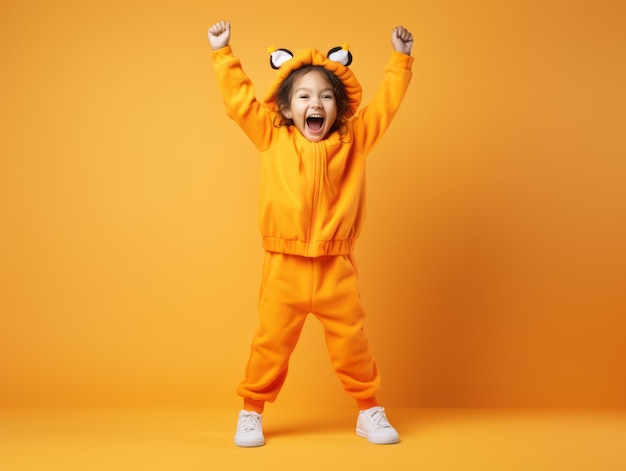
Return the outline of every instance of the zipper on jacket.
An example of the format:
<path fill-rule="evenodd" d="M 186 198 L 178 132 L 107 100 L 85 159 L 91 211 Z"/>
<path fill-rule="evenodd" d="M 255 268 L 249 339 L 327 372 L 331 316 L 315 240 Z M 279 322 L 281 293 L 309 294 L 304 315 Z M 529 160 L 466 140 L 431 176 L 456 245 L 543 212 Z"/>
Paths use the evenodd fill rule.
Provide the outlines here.
<path fill-rule="evenodd" d="M 316 233 L 316 228 L 318 216 L 318 209 L 320 204 L 321 186 L 321 167 L 323 155 L 319 155 L 323 152 L 324 141 L 320 142 L 314 143 L 314 157 L 313 180 L 313 192 L 311 204 L 311 212 L 310 225 L 308 239 L 308 256 L 315 256 L 315 245 L 314 237 Z"/>

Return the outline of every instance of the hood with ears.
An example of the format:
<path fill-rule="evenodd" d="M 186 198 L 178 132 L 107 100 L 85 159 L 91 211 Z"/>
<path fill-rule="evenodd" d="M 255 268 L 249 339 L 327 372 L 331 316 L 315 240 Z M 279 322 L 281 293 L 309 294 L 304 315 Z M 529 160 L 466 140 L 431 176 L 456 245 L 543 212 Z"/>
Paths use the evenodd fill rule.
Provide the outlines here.
<path fill-rule="evenodd" d="M 348 101 L 348 105 L 346 117 L 349 117 L 355 114 L 361 102 L 362 92 L 361 86 L 352 72 L 347 66 L 334 59 L 337 55 L 341 56 L 341 60 L 349 65 L 351 61 L 351 54 L 349 60 L 345 59 L 349 53 L 346 48 L 343 48 L 344 54 L 341 54 L 342 48 L 335 48 L 330 51 L 327 57 L 315 49 L 303 49 L 292 55 L 288 50 L 280 49 L 271 53 L 278 52 L 280 59 L 278 67 L 272 62 L 272 67 L 279 69 L 277 75 L 270 85 L 263 101 L 270 109 L 278 112 L 279 110 L 275 99 L 275 95 L 281 83 L 294 71 L 306 65 L 312 65 L 321 66 L 334 74 L 343 84 Z"/>

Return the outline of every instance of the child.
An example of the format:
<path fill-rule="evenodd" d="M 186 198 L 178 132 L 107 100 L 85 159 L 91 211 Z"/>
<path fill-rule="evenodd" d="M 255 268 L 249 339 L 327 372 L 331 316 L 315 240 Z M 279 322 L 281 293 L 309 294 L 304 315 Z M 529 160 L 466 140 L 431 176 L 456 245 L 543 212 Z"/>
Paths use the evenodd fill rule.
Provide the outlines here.
<path fill-rule="evenodd" d="M 365 157 L 382 137 L 403 98 L 411 77 L 413 35 L 401 26 L 393 29 L 391 41 L 394 51 L 386 68 L 383 82 L 371 104 L 357 112 L 361 98 L 361 87 L 348 67 L 352 58 L 346 47 L 333 49 L 327 57 L 312 48 L 293 54 L 283 49 L 272 52 L 271 63 L 279 71 L 263 102 L 256 99 L 253 86 L 230 47 L 230 22 L 221 21 L 208 28 L 215 72 L 228 114 L 255 144 L 261 155 L 259 218 L 265 256 L 259 300 L 259 323 L 253 341 L 244 379 L 237 389 L 243 400 L 243 409 L 239 415 L 235 444 L 244 447 L 263 446 L 265 441 L 262 429 L 262 414 L 265 402 L 275 400 L 286 378 L 290 356 L 297 342 L 306 317 L 312 312 L 322 324 L 332 365 L 346 392 L 355 399 L 359 408 L 356 433 L 374 444 L 396 444 L 400 439 L 375 398 L 380 385 L 380 376 L 364 332 L 365 314 L 360 300 L 353 249 L 361 228 L 364 214 Z"/>

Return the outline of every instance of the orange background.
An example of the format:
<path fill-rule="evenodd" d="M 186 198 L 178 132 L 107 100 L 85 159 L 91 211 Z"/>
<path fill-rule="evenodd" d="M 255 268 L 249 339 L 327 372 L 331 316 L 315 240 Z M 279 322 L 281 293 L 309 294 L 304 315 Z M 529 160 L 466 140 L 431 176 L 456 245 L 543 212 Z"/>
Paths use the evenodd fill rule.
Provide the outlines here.
<path fill-rule="evenodd" d="M 233 24 L 232 45 L 262 95 L 273 76 L 265 51 L 268 46 L 325 50 L 349 41 L 366 103 L 378 85 L 391 50 L 390 29 L 399 22 L 414 32 L 415 76 L 401 111 L 369 162 L 369 217 L 357 249 L 370 341 L 383 373 L 382 401 L 390 407 L 523 406 L 626 406 L 626 263 L 625 16 L 622 2 L 419 2 L 404 0 L 372 9 L 354 0 L 300 6 L 243 0 L 234 5 L 201 1 L 4 2 L 0 8 L 0 94 L 0 405 L 41 404 L 240 404 L 233 392 L 242 374 L 254 326 L 263 250 L 256 226 L 257 160 L 254 148 L 224 113 L 211 68 L 205 29 L 214 21 L 229 17 Z M 312 317 L 294 355 L 290 374 L 279 404 L 350 405 L 330 369 L 320 328 Z"/>

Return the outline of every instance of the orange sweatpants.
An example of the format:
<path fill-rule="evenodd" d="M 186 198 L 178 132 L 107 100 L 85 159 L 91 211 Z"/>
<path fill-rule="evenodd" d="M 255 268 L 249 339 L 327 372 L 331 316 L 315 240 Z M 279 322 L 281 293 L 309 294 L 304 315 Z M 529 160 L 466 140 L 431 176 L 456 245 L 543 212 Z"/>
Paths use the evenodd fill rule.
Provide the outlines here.
<path fill-rule="evenodd" d="M 352 255 L 329 256 L 314 258 L 267 252 L 265 257 L 259 301 L 259 323 L 253 340 L 244 379 L 236 390 L 244 399 L 244 408 L 262 413 L 265 401 L 274 402 L 285 381 L 290 357 L 297 343 L 306 318 L 309 313 L 315 315 L 322 325 L 325 333 L 325 339 L 333 368 L 347 393 L 354 398 L 361 409 L 377 405 L 375 396 L 380 386 L 380 377 L 376 363 L 371 353 L 364 329 L 365 315 L 358 290 L 356 266 Z"/>

